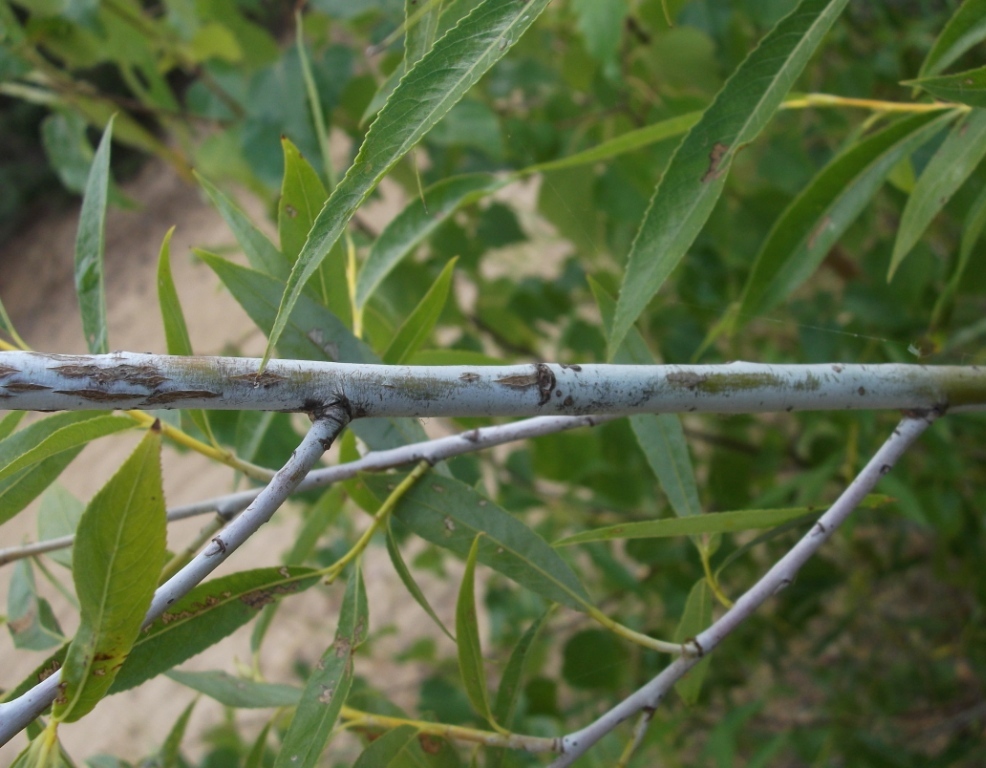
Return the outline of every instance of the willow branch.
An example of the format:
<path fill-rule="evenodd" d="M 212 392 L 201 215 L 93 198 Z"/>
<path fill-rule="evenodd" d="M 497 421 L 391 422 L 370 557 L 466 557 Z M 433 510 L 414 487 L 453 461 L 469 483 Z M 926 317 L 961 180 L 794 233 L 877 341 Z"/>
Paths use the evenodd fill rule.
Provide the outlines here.
<path fill-rule="evenodd" d="M 820 364 L 814 365 L 771 365 L 737 362 L 721 365 L 652 366 L 535 364 L 516 366 L 386 366 L 287 360 L 272 361 L 261 374 L 258 358 L 181 357 L 120 352 L 107 355 L 73 356 L 11 351 L 0 353 L 0 401 L 7 410 L 61 410 L 189 408 L 305 412 L 336 403 L 354 417 L 514 416 L 655 413 L 676 412 L 753 413 L 777 411 L 891 409 L 954 411 L 986 409 L 986 368 L 949 366 Z"/>
<path fill-rule="evenodd" d="M 156 591 L 144 621 L 145 628 L 162 615 L 169 606 L 189 592 L 271 518 L 276 510 L 295 489 L 349 421 L 344 409 L 336 408 L 315 413 L 312 427 L 291 457 L 243 513 L 221 533 L 213 538 L 210 545 Z M 0 704 L 0 745 L 4 744 L 42 713 L 54 701 L 61 676 L 56 672 L 19 698 Z"/>
<path fill-rule="evenodd" d="M 686 652 L 674 660 L 654 679 L 589 725 L 562 738 L 562 755 L 551 764 L 551 768 L 563 768 L 570 765 L 602 737 L 630 718 L 640 713 L 651 713 L 670 691 L 673 685 L 707 654 L 716 648 L 729 634 L 750 617 L 769 598 L 791 584 L 800 568 L 833 534 L 865 497 L 939 414 L 930 413 L 905 417 L 891 435 L 826 513 L 822 515 L 803 538 L 733 605 L 725 614 L 692 640 L 685 643 Z"/>
<path fill-rule="evenodd" d="M 423 461 L 433 465 L 443 460 L 503 444 L 520 441 L 577 428 L 594 426 L 614 420 L 615 416 L 587 416 L 571 417 L 560 416 L 556 417 L 535 417 L 512 423 L 472 429 L 464 433 L 411 444 L 392 449 L 372 452 L 355 461 L 311 471 L 295 489 L 296 493 L 329 486 L 334 483 L 353 478 L 362 472 L 378 472 Z M 250 504 L 261 491 L 260 487 L 219 496 L 169 509 L 166 518 L 171 522 L 211 513 L 225 520 L 232 519 Z M 0 566 L 22 559 L 69 547 L 74 543 L 74 534 L 0 550 Z"/>

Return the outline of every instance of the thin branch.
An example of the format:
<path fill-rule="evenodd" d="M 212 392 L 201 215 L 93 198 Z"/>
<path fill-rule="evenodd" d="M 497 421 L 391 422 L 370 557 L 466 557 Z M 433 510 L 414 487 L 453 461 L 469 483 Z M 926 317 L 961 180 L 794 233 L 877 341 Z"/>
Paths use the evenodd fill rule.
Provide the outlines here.
<path fill-rule="evenodd" d="M 616 416 L 584 416 L 574 417 L 559 416 L 555 417 L 536 417 L 512 423 L 473 429 L 464 433 L 370 453 L 356 461 L 311 471 L 296 488 L 297 493 L 323 487 L 352 478 L 362 472 L 377 472 L 423 461 L 433 465 L 450 458 L 495 446 L 582 427 L 591 427 L 614 420 Z M 212 513 L 227 520 L 232 519 L 250 504 L 261 492 L 261 488 L 254 488 L 172 508 L 166 513 L 169 522 Z M 0 566 L 25 558 L 73 546 L 74 534 L 0 550 Z"/>
<path fill-rule="evenodd" d="M 295 489 L 349 421 L 347 413 L 339 407 L 318 412 L 311 428 L 291 457 L 243 514 L 236 519 L 220 534 L 213 538 L 210 545 L 156 591 L 144 622 L 145 628 L 162 615 L 169 606 L 189 592 L 271 518 L 275 511 Z M 56 672 L 19 698 L 0 704 L 0 745 L 5 744 L 45 710 L 55 698 L 61 676 Z"/>
<path fill-rule="evenodd" d="M 184 357 L 128 353 L 88 356 L 50 355 L 32 352 L 0 352 L 0 400 L 8 410 L 89 410 L 185 408 L 306 412 L 337 403 L 352 417 L 513 416 L 656 413 L 677 412 L 749 413 L 816 410 L 986 410 L 986 368 L 945 366 L 820 364 L 816 365 L 771 365 L 737 362 L 721 365 L 648 366 L 535 364 L 516 366 L 387 366 L 286 360 L 272 361 L 261 374 L 259 359 Z"/>
<path fill-rule="evenodd" d="M 901 456 L 940 414 L 932 412 L 907 416 L 827 512 L 823 514 L 806 535 L 755 584 L 719 619 L 692 640 L 685 643 L 688 652 L 673 661 L 651 681 L 589 725 L 562 738 L 562 756 L 553 762 L 550 768 L 563 768 L 570 765 L 602 737 L 636 714 L 655 709 L 673 687 L 703 656 L 711 652 L 734 630 L 751 616 L 766 600 L 792 583 L 797 572 L 804 564 L 832 535 L 884 475 L 888 473 Z"/>

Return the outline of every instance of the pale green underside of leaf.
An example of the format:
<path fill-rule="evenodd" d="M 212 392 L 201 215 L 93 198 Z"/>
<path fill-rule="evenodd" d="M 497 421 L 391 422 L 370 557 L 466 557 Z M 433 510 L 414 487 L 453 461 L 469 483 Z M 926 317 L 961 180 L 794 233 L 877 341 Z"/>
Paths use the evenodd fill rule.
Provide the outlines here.
<path fill-rule="evenodd" d="M 896 270 L 924 233 L 930 223 L 952 196 L 973 172 L 986 154 L 986 109 L 977 109 L 972 111 L 956 124 L 925 168 L 908 200 L 901 217 L 887 278 L 892 278 Z"/>
<path fill-rule="evenodd" d="M 269 359 L 308 280 L 339 238 L 352 216 L 386 174 L 465 94 L 493 64 L 500 60 L 546 7 L 549 0 L 486 0 L 451 30 L 404 76 L 370 128 L 355 160 L 322 209 L 292 270 L 270 334 L 264 360 Z"/>
<path fill-rule="evenodd" d="M 296 686 L 260 682 L 234 676 L 224 671 L 194 672 L 178 670 L 171 670 L 165 675 L 171 679 L 211 698 L 226 706 L 237 708 L 267 708 L 288 707 L 297 705 L 301 697 L 302 689 Z"/>
<path fill-rule="evenodd" d="M 545 598 L 578 610 L 590 603 L 590 598 L 570 567 L 532 530 L 471 488 L 453 479 L 432 477 L 415 485 L 401 500 L 393 516 L 420 537 L 465 558 L 468 556 L 473 540 L 479 533 L 483 533 L 479 548 L 479 561 Z M 366 485 L 381 502 L 389 495 L 395 476 L 362 476 Z"/>
<path fill-rule="evenodd" d="M 948 75 L 905 81 L 903 84 L 921 88 L 939 99 L 967 104 L 972 107 L 986 107 L 986 66 L 975 69 Z"/>
<path fill-rule="evenodd" d="M 954 116 L 954 112 L 921 114 L 903 119 L 860 141 L 830 161 L 777 219 L 758 255 L 745 287 L 736 321 L 740 324 L 776 306 L 813 274 L 833 245 L 872 199 L 896 164 L 932 137 Z"/>
<path fill-rule="evenodd" d="M 83 331 L 90 353 L 103 354 L 109 351 L 107 331 L 104 265 L 106 207 L 110 172 L 110 160 L 113 118 L 111 117 L 106 127 L 91 165 L 83 199 L 75 246 L 75 285 L 81 312 Z"/>
<path fill-rule="evenodd" d="M 320 578 L 312 569 L 290 566 L 239 572 L 200 584 L 178 601 L 140 636 L 108 693 L 117 693 L 131 688 L 186 661 L 210 647 L 256 617 L 261 608 L 288 595 L 299 593 L 318 583 Z"/>
<path fill-rule="evenodd" d="M 952 16 L 936 40 L 921 66 L 918 77 L 925 77 L 938 74 L 967 51 L 986 38 L 986 0 L 967 0 Z"/>
<path fill-rule="evenodd" d="M 722 191 L 729 168 L 736 152 L 756 137 L 767 123 L 846 4 L 847 0 L 803 0 L 793 12 L 779 22 L 729 79 L 712 104 L 682 141 L 657 187 L 631 249 L 609 341 L 611 357 L 616 352 L 627 332 L 685 254 L 706 221 Z"/>
<path fill-rule="evenodd" d="M 74 544 L 73 575 L 80 608 L 80 626 L 68 649 L 61 673 L 60 697 L 52 709 L 53 719 L 70 722 L 81 718 L 106 694 L 135 641 L 157 585 L 166 554 L 166 515 L 161 478 L 159 430 L 149 430 L 136 449 L 112 478 L 91 500 L 79 523 Z"/>
<path fill-rule="evenodd" d="M 365 637 L 368 630 L 368 609 L 361 571 L 357 568 L 349 575 L 335 639 L 328 647 L 308 679 L 293 719 L 285 735 L 274 768 L 312 768 L 317 765 L 350 689 L 353 674 L 352 654 Z"/>

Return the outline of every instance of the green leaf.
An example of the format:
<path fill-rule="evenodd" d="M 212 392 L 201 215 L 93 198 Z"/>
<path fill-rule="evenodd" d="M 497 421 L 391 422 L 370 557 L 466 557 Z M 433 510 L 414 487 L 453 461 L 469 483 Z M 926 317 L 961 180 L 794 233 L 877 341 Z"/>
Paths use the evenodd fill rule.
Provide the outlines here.
<path fill-rule="evenodd" d="M 326 650 L 307 681 L 298 707 L 283 740 L 274 768 L 310 768 L 317 765 L 350 689 L 353 675 L 353 653 L 365 638 L 368 630 L 368 610 L 361 570 L 357 565 L 348 579 L 335 638 Z"/>
<path fill-rule="evenodd" d="M 38 538 L 42 541 L 75 534 L 85 507 L 78 499 L 60 484 L 54 483 L 42 497 L 38 517 Z M 68 548 L 47 552 L 48 557 L 62 565 L 71 568 L 73 547 Z"/>
<path fill-rule="evenodd" d="M 171 227 L 165 235 L 159 253 L 157 276 L 158 297 L 164 328 L 168 354 L 180 356 L 190 356 L 194 355 L 184 315 L 173 279 L 170 263 L 170 244 L 175 228 Z M 191 409 L 186 412 L 198 429 L 215 443 L 206 411 L 199 409 Z"/>
<path fill-rule="evenodd" d="M 705 223 L 721 193 L 733 158 L 743 146 L 753 141 L 767 123 L 848 0 L 803 0 L 796 9 L 778 23 L 732 75 L 700 120 L 687 134 L 658 185 L 631 249 L 609 341 L 611 355 L 615 353 L 629 329 L 687 251 Z"/>
<path fill-rule="evenodd" d="M 116 693 L 132 688 L 180 664 L 207 649 L 256 617 L 262 608 L 286 596 L 303 591 L 320 582 L 318 572 L 308 568 L 284 566 L 277 568 L 265 568 L 235 573 L 200 584 L 173 605 L 141 634 L 109 692 Z"/>
<path fill-rule="evenodd" d="M 986 108 L 972 111 L 953 126 L 952 130 L 927 164 L 905 206 L 898 229 L 888 274 L 888 280 L 892 279 L 895 271 L 920 238 L 934 218 L 958 189 L 972 173 L 986 154 Z"/>
<path fill-rule="evenodd" d="M 406 565 L 404 561 L 390 526 L 388 524 L 386 542 L 387 550 L 394 568 L 405 587 L 414 599 L 448 638 L 455 643 L 455 638 L 448 630 L 432 607 Z"/>
<path fill-rule="evenodd" d="M 386 732 L 372 741 L 370 745 L 362 752 L 353 765 L 353 768 L 389 768 L 409 744 L 413 743 L 418 733 L 418 729 L 412 725 L 403 725 Z"/>
<path fill-rule="evenodd" d="M 539 595 L 579 611 L 592 601 L 573 571 L 541 537 L 490 500 L 482 496 L 472 488 L 454 479 L 433 477 L 416 484 L 403 496 L 393 515 L 419 536 L 464 558 L 468 556 L 474 538 L 482 532 L 478 557 L 479 561 Z M 373 476 L 361 476 L 367 487 L 381 502 L 387 497 L 402 475 Z"/>
<path fill-rule="evenodd" d="M 106 204 L 110 173 L 110 160 L 112 129 L 114 118 L 110 117 L 91 165 L 84 194 L 75 246 L 75 285 L 81 312 L 83 330 L 89 351 L 94 354 L 108 353 L 104 266 Z"/>
<path fill-rule="evenodd" d="M 447 300 L 452 281 L 454 270 L 458 257 L 454 257 L 447 264 L 416 307 L 398 330 L 383 356 L 383 362 L 387 364 L 403 364 L 425 342 L 432 332 L 439 318 Z"/>
<path fill-rule="evenodd" d="M 248 216 L 229 199 L 200 174 L 196 173 L 195 177 L 233 233 L 252 267 L 256 270 L 274 277 L 285 279 L 290 272 L 291 266 L 289 262 L 262 232 L 256 228 Z"/>
<path fill-rule="evenodd" d="M 0 481 L 0 523 L 5 522 L 18 514 L 52 483 L 81 451 L 84 446 L 78 446 L 55 455 Z"/>
<path fill-rule="evenodd" d="M 704 577 L 694 585 L 689 594 L 682 617 L 674 634 L 674 642 L 684 643 L 693 638 L 710 625 L 712 619 L 713 595 Z M 686 704 L 693 705 L 697 703 L 703 681 L 709 671 L 710 655 L 697 662 L 686 675 L 675 684 L 675 689 Z"/>
<path fill-rule="evenodd" d="M 461 208 L 480 199 L 505 185 L 507 181 L 499 180 L 487 174 L 471 174 L 445 179 L 426 189 L 423 196 L 412 201 L 387 225 L 374 242 L 357 278 L 355 304 L 358 309 L 363 309 L 369 299 L 388 274 L 446 219 Z"/>
<path fill-rule="evenodd" d="M 268 752 L 267 742 L 270 730 L 272 725 L 272 721 L 268 721 L 259 733 L 245 759 L 244 768 L 263 768 L 269 764 L 266 759 Z"/>
<path fill-rule="evenodd" d="M 486 0 L 445 35 L 403 78 L 369 130 L 352 166 L 332 194 L 318 217 L 302 252 L 292 270 L 265 351 L 263 365 L 268 360 L 287 324 L 304 286 L 338 239 L 354 213 L 388 172 L 514 44 L 547 5 L 549 0 L 530 0 L 522 4 L 514 0 Z"/>
<path fill-rule="evenodd" d="M 728 533 L 773 527 L 795 519 L 810 519 L 818 514 L 808 507 L 792 507 L 788 508 L 743 510 L 708 513 L 687 517 L 666 518 L 607 526 L 566 537 L 555 542 L 556 547 L 599 541 L 622 539 L 691 536 L 703 534 Z"/>
<path fill-rule="evenodd" d="M 986 107 L 986 66 L 954 74 L 904 81 L 903 85 L 911 85 L 922 89 L 941 100 L 961 103 L 974 107 Z"/>
<path fill-rule="evenodd" d="M 416 63 L 432 48 L 438 32 L 443 0 L 429 0 L 423 4 L 418 0 L 405 0 L 405 18 L 404 67 L 407 71 Z"/>
<path fill-rule="evenodd" d="M 80 607 L 80 625 L 69 647 L 61 675 L 60 695 L 53 706 L 52 717 L 55 721 L 72 722 L 87 714 L 107 692 L 138 637 L 145 614 L 150 605 L 166 557 L 166 515 L 160 469 L 160 429 L 152 428 L 116 474 L 91 500 L 79 523 L 75 544 L 73 574 Z"/>
<path fill-rule="evenodd" d="M 517 702 L 522 686 L 525 669 L 535 642 L 546 623 L 550 613 L 550 609 L 541 614 L 526 631 L 513 650 L 501 677 L 493 710 L 496 721 L 511 729 Z"/>
<path fill-rule="evenodd" d="M 978 242 L 986 225 L 986 186 L 970 206 L 963 222 L 958 258 L 948 282 L 941 292 L 933 310 L 930 325 L 932 330 L 939 329 L 950 312 L 956 295 L 960 287 L 974 247 Z"/>
<path fill-rule="evenodd" d="M 160 768 L 178 768 L 183 765 L 180 756 L 180 746 L 186 732 L 197 699 L 193 699 L 181 713 L 166 737 L 159 751 L 154 765 Z"/>
<path fill-rule="evenodd" d="M 515 176 L 524 176 L 530 174 L 565 169 L 600 162 L 640 148 L 676 137 L 686 132 L 696 125 L 702 116 L 702 112 L 692 112 L 666 119 L 649 126 L 627 132 L 581 152 L 554 160 L 533 165 L 516 172 Z"/>
<path fill-rule="evenodd" d="M 766 312 L 786 297 L 812 275 L 832 246 L 870 201 L 896 164 L 935 135 L 955 113 L 921 114 L 903 119 L 852 146 L 829 162 L 778 218 L 758 255 L 744 289 L 737 318 L 739 322 Z"/>
<path fill-rule="evenodd" d="M 328 195 L 318 175 L 293 143 L 282 135 L 281 140 L 285 166 L 280 199 L 278 205 L 278 231 L 282 255 L 293 264 L 297 260 L 313 224 Z"/>
<path fill-rule="evenodd" d="M 19 649 L 32 650 L 44 650 L 65 642 L 65 638 L 48 601 L 38 595 L 30 560 L 24 559 L 15 563 L 9 584 L 6 623 L 15 647 Z"/>
<path fill-rule="evenodd" d="M 306 296 L 300 296 L 279 343 L 279 349 L 286 358 L 322 360 L 371 364 L 380 362 L 379 358 L 361 341 L 331 312 Z M 284 284 L 272 277 L 232 263 L 207 252 L 196 250 L 196 254 L 212 269 L 259 328 L 266 333 L 273 323 Z M 412 419 L 360 419 L 352 423 L 351 429 L 375 451 L 428 439 L 420 422 Z"/>
<path fill-rule="evenodd" d="M 702 511 L 688 447 L 680 418 L 677 414 L 641 415 L 630 417 L 630 423 L 636 438 L 672 508 L 679 517 L 698 515 Z M 636 329 L 630 328 L 613 358 L 614 362 L 622 364 L 652 365 L 655 361 L 646 344 Z M 608 332 L 615 312 L 615 302 L 594 279 L 589 278 L 589 283 L 601 315 L 604 329 Z"/>
<path fill-rule="evenodd" d="M 483 534 L 481 533 L 474 538 L 468 554 L 456 605 L 456 631 L 458 663 L 466 692 L 475 711 L 495 728 L 495 722 L 490 706 L 478 627 L 478 619 L 476 611 L 474 575 L 480 540 Z"/>
<path fill-rule="evenodd" d="M 680 418 L 674 414 L 644 414 L 631 417 L 630 422 L 634 433 L 675 514 L 681 517 L 699 515 L 702 511 L 688 448 Z"/>
<path fill-rule="evenodd" d="M 27 412 L 25 411 L 11 411 L 0 420 L 0 442 L 6 439 L 17 427 Z"/>
<path fill-rule="evenodd" d="M 47 424 L 45 429 L 31 429 L 69 414 L 61 414 L 35 423 L 16 433 L 0 444 L 0 480 L 7 478 L 22 470 L 64 451 L 84 445 L 97 438 L 135 427 L 132 418 L 89 412 L 76 412 L 85 419 L 73 419 L 59 428 L 50 431 L 51 424 Z"/>
<path fill-rule="evenodd" d="M 237 708 L 266 708 L 295 706 L 300 701 L 301 689 L 296 686 L 260 682 L 234 676 L 222 671 L 196 672 L 172 670 L 165 674 L 171 679 L 211 698 L 226 706 Z"/>
<path fill-rule="evenodd" d="M 587 51 L 596 59 L 605 65 L 608 73 L 618 74 L 617 65 L 617 55 L 624 26 L 624 20 L 629 10 L 627 0 L 573 0 L 572 8 L 577 20 L 577 26 L 585 41 Z"/>
<path fill-rule="evenodd" d="M 966 0 L 962 5 L 951 17 L 929 51 L 919 71 L 919 78 L 937 74 L 945 69 L 967 51 L 986 38 L 986 0 Z"/>

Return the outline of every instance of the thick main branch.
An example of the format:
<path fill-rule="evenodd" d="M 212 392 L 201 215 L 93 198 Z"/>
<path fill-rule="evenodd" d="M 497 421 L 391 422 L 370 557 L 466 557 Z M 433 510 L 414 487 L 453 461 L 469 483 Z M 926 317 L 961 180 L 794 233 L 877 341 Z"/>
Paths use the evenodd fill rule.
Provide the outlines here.
<path fill-rule="evenodd" d="M 0 408 L 27 410 L 70 410 L 188 408 L 314 412 L 329 405 L 343 407 L 351 417 L 518 416 L 685 412 L 746 413 L 783 411 L 889 409 L 949 411 L 986 409 L 986 368 L 949 366 L 820 364 L 816 365 L 770 365 L 736 362 L 723 365 L 647 366 L 537 364 L 489 367 L 384 366 L 285 360 L 272 362 L 259 375 L 260 361 L 252 358 L 180 357 L 120 352 L 108 355 L 74 356 L 5 351 L 0 354 Z"/>

